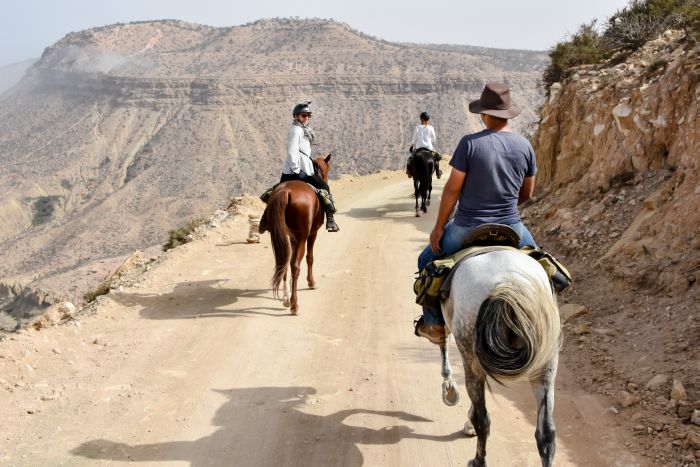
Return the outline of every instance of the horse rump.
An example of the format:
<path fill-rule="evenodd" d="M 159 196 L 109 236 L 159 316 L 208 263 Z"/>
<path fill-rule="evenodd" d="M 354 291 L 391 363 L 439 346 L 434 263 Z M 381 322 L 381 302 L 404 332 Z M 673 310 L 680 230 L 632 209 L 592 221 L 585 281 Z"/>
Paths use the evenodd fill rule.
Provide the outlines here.
<path fill-rule="evenodd" d="M 525 281 L 512 276 L 510 280 L 497 284 L 481 305 L 476 320 L 474 330 L 474 342 L 475 354 L 484 372 L 500 383 L 500 379 L 515 379 L 521 377 L 531 379 L 537 376 L 554 355 L 558 352 L 561 340 L 561 327 L 556 300 L 551 291 L 538 280 Z"/>

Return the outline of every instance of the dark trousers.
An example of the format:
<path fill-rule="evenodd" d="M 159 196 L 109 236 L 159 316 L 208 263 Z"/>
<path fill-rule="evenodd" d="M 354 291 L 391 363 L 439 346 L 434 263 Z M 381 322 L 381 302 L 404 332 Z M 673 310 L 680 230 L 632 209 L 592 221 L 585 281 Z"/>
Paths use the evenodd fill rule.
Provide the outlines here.
<path fill-rule="evenodd" d="M 302 180 L 299 175 L 294 173 L 290 174 L 284 174 L 284 172 L 281 176 L 280 183 L 292 180 L 298 180 L 306 182 L 318 189 L 324 189 L 330 193 L 330 189 L 327 183 L 317 174 L 311 176 L 307 176 Z"/>

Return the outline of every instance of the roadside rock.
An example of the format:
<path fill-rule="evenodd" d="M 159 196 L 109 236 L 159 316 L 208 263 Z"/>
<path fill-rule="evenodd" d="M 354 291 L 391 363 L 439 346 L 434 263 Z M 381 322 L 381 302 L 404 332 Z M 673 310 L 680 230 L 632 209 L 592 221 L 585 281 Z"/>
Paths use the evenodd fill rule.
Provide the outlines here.
<path fill-rule="evenodd" d="M 578 304 L 564 304 L 559 309 L 561 318 L 563 322 L 568 322 L 573 320 L 587 313 L 588 312 L 585 306 Z"/>
<path fill-rule="evenodd" d="M 668 382 L 668 378 L 665 374 L 659 374 L 655 376 L 650 380 L 649 380 L 645 386 L 645 388 L 649 389 L 653 391 L 657 390 Z"/>
<path fill-rule="evenodd" d="M 670 398 L 677 401 L 687 400 L 687 394 L 685 388 L 679 380 L 674 379 L 672 384 L 672 388 L 670 394 Z"/>
<path fill-rule="evenodd" d="M 626 391 L 620 391 L 619 396 L 620 404 L 625 408 L 629 407 L 638 403 L 642 400 L 639 396 L 633 395 Z"/>

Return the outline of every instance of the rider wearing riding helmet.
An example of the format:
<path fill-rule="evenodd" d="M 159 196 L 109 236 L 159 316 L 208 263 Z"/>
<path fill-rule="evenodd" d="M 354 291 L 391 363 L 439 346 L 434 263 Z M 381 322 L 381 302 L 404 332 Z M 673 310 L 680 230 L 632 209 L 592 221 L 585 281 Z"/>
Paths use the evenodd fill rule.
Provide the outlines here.
<path fill-rule="evenodd" d="M 322 179 L 320 175 L 315 173 L 313 161 L 311 157 L 311 144 L 314 139 L 314 133 L 309 124 L 312 113 L 309 101 L 297 104 L 293 109 L 293 123 L 288 133 L 287 152 L 282 171 L 280 182 L 284 182 L 292 180 L 300 180 L 310 184 L 319 190 L 326 190 L 328 196 L 324 198 L 324 203 L 326 215 L 326 229 L 330 232 L 338 232 L 339 228 L 334 219 L 335 208 L 328 184 Z"/>
<path fill-rule="evenodd" d="M 433 145 L 436 139 L 436 134 L 433 126 L 428 123 L 430 119 L 429 113 L 424 111 L 419 116 L 421 123 L 415 127 L 414 132 L 409 150 L 411 154 L 408 159 L 406 172 L 410 179 L 412 175 L 410 169 L 413 155 L 420 149 L 427 149 L 432 153 L 435 161 L 436 173 L 439 179 L 442 173 L 442 172 L 439 168 L 440 155 L 433 150 Z"/>

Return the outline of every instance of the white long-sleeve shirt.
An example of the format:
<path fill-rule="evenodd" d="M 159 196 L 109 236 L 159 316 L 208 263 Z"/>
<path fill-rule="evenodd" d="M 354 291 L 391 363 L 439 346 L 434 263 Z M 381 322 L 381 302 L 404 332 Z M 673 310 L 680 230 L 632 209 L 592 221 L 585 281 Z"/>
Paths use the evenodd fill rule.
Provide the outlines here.
<path fill-rule="evenodd" d="M 420 124 L 416 126 L 411 143 L 416 149 L 423 147 L 428 149 L 433 150 L 433 144 L 436 139 L 436 134 L 434 128 L 430 125 L 424 125 Z"/>
<path fill-rule="evenodd" d="M 282 171 L 285 174 L 300 173 L 300 171 L 310 176 L 314 174 L 313 164 L 311 158 L 311 148 L 310 141 L 305 137 L 303 128 L 297 125 L 292 125 L 288 133 L 287 152 Z"/>

